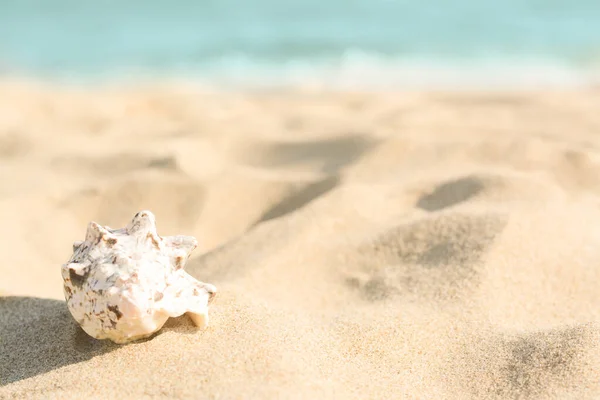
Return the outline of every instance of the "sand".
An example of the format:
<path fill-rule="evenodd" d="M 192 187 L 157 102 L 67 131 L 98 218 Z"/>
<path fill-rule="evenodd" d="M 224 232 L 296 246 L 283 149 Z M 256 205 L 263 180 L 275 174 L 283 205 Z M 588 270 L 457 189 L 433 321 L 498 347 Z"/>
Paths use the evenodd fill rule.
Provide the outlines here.
<path fill-rule="evenodd" d="M 400 399 L 600 399 L 600 92 L 592 90 L 507 92 L 330 93 L 303 91 L 220 93 L 178 83 L 149 87 L 80 89 L 21 82 L 0 83 L 0 254 L 0 398 L 42 399 L 249 398 Z M 160 235 L 193 234 L 201 243 L 186 267 L 197 279 L 215 284 L 221 291 L 210 309 L 211 327 L 198 332 L 187 317 L 173 319 L 152 339 L 124 346 L 89 338 L 72 320 L 64 301 L 59 266 L 69 258 L 73 241 L 82 239 L 89 220 L 115 227 L 123 226 L 141 208 L 155 212 Z"/>

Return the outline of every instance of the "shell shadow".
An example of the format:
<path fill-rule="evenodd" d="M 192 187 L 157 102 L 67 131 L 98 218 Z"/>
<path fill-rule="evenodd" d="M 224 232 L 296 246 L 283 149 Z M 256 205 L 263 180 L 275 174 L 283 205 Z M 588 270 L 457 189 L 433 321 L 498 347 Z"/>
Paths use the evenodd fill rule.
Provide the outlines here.
<path fill-rule="evenodd" d="M 69 365 L 78 363 L 123 347 L 108 340 L 97 340 L 86 334 L 75 322 L 70 314 L 64 301 L 31 297 L 8 297 L 0 297 L 0 387 Z M 139 344 L 153 340 L 157 336 L 171 331 L 180 334 L 194 334 L 198 331 L 187 315 L 176 318 L 169 318 L 162 329 L 147 338 L 136 341 L 126 345 Z"/>
<path fill-rule="evenodd" d="M 68 365 L 81 362 L 116 349 L 120 346 L 111 342 L 96 340 L 87 335 L 73 320 L 64 301 L 31 297 L 0 297 L 0 386 L 32 377 Z"/>

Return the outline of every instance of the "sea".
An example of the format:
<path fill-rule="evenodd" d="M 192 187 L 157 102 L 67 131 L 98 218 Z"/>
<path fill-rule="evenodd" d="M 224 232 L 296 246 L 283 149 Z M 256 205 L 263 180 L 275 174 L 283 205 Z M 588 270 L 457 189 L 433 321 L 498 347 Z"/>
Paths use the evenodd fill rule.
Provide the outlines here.
<path fill-rule="evenodd" d="M 184 79 L 221 87 L 264 87 L 317 86 L 349 88 L 437 87 L 585 85 L 600 83 L 600 0 L 194 0 L 0 0 L 0 77 L 29 76 L 43 79 L 72 82 L 145 81 Z"/>

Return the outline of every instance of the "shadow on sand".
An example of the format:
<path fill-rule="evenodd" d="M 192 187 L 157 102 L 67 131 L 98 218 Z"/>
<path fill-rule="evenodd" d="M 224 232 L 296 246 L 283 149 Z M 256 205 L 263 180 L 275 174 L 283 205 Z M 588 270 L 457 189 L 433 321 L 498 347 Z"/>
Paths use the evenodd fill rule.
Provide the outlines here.
<path fill-rule="evenodd" d="M 109 341 L 99 341 L 88 336 L 75 322 L 67 309 L 65 302 L 56 300 L 30 297 L 0 297 L 0 386 L 41 374 L 68 365 L 91 359 L 96 356 L 113 350 L 120 347 Z"/>
<path fill-rule="evenodd" d="M 86 334 L 76 323 L 70 314 L 64 301 L 31 297 L 8 297 L 0 297 L 0 387 L 15 382 L 42 374 L 64 366 L 78 363 L 123 347 L 108 340 L 97 340 Z M 195 334 L 197 330 L 187 315 L 175 318 L 170 318 L 160 330 L 148 338 L 135 341 L 131 344 L 139 344 L 150 341 L 162 334 L 171 331 L 181 334 Z"/>

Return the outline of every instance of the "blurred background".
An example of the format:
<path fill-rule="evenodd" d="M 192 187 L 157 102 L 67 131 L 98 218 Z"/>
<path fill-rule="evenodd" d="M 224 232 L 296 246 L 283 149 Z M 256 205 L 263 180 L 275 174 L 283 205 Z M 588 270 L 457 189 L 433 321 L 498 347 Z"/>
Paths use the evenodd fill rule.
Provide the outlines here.
<path fill-rule="evenodd" d="M 270 398 L 600 399 L 600 79 L 600 0 L 95 0 L 0 0 L 0 389 L 0 398 L 63 399 L 114 398 Z M 193 235 L 200 242 L 185 267 L 191 275 L 218 288 L 220 295 L 211 306 L 209 332 L 197 332 L 185 318 L 166 327 L 155 339 L 117 349 L 87 337 L 66 310 L 60 266 L 72 256 L 72 243 L 84 239 L 89 221 L 120 229 L 144 208 L 155 213 L 159 235 Z"/>
<path fill-rule="evenodd" d="M 91 2 L 71 0 L 0 0 L 0 71 L 5 75 L 33 75 L 55 80 L 74 82 L 95 82 L 107 80 L 148 80 L 183 77 L 222 87 L 264 87 L 298 85 L 361 88 L 486 85 L 560 85 L 587 84 L 597 78 L 600 52 L 600 2 L 593 0 L 451 0 L 429 1 L 387 0 L 226 0 L 126 1 L 106 0 Z"/>

